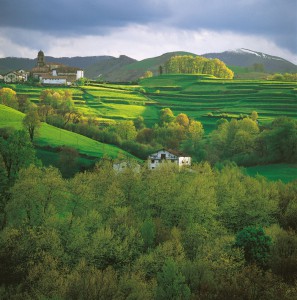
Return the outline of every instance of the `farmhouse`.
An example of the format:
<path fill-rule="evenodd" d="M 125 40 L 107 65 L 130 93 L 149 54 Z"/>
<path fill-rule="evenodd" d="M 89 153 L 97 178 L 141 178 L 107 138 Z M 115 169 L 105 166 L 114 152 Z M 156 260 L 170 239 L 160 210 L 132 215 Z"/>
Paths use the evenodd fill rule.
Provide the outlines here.
<path fill-rule="evenodd" d="M 13 71 L 6 74 L 3 77 L 4 82 L 8 83 L 23 82 L 27 81 L 29 73 L 23 70 L 19 70 L 17 71 Z"/>
<path fill-rule="evenodd" d="M 190 166 L 191 164 L 191 157 L 185 156 L 183 154 L 170 150 L 170 151 L 163 149 L 149 155 L 148 160 L 148 168 L 150 169 L 154 169 L 164 162 L 171 162 L 176 164 L 180 167 L 185 166 Z"/>
<path fill-rule="evenodd" d="M 37 66 L 31 70 L 31 76 L 35 78 L 40 80 L 41 83 L 51 85 L 71 85 L 75 81 L 83 77 L 85 73 L 80 69 L 75 67 L 71 67 L 58 63 L 46 63 L 43 51 L 39 50 L 37 58 Z"/>

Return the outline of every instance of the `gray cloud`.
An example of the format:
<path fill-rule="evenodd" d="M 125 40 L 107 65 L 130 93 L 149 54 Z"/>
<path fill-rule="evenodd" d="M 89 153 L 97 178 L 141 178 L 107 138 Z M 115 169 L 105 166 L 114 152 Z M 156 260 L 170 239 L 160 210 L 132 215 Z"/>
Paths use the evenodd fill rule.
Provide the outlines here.
<path fill-rule="evenodd" d="M 1 6 L 0 15 L 0 26 L 28 29 L 40 30 L 60 34 L 72 32 L 74 34 L 87 34 L 102 29 L 102 31 L 109 27 L 119 27 L 124 26 L 130 23 L 143 23 L 159 21 L 167 14 L 164 5 L 160 2 L 149 1 L 121 0 L 114 1 L 88 0 L 50 0 L 31 0 L 27 1 L 11 0 L 5 0 Z"/>
<path fill-rule="evenodd" d="M 25 29 L 43 32 L 49 35 L 60 37 L 69 37 L 91 35 L 108 35 L 115 30 L 132 24 L 147 25 L 155 24 L 155 28 L 159 26 L 188 30 L 210 30 L 220 32 L 232 32 L 245 35 L 254 35 L 268 39 L 293 53 L 297 53 L 297 0 L 206 0 L 115 0 L 111 1 L 103 0 L 29 0 L 25 1 L 15 0 L 2 0 L 0 8 L 0 28 L 19 29 Z M 10 37 L 15 43 L 19 38 L 19 43 L 24 45 L 27 39 L 21 39 L 16 35 Z"/>

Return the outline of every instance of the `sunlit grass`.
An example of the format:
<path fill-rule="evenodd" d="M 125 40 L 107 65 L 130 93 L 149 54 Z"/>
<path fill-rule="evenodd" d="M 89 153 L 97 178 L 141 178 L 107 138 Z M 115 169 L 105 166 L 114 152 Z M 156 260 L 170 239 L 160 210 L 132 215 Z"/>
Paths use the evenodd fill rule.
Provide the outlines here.
<path fill-rule="evenodd" d="M 76 149 L 81 153 L 89 156 L 96 157 L 100 157 L 107 156 L 113 158 L 120 156 L 131 156 L 128 153 L 114 146 L 106 144 L 101 143 L 84 136 L 62 129 L 55 127 L 43 122 L 38 135 L 34 141 L 37 145 L 42 146 L 49 146 L 53 147 L 66 146 L 72 147 Z M 0 127 L 13 127 L 16 129 L 22 129 L 22 121 L 24 114 L 3 105 L 0 105 Z"/>

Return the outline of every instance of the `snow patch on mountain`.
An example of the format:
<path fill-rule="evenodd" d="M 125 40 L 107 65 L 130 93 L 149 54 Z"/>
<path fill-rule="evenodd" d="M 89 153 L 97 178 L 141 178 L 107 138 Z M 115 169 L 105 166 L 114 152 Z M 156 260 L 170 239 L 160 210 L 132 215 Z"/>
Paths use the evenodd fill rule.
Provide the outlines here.
<path fill-rule="evenodd" d="M 231 52 L 241 54 L 251 54 L 256 56 L 261 57 L 265 59 L 276 60 L 283 61 L 287 61 L 284 59 L 279 57 L 273 56 L 260 52 L 258 52 L 244 48 L 239 48 L 241 49 L 232 50 L 228 50 L 228 52 Z"/>

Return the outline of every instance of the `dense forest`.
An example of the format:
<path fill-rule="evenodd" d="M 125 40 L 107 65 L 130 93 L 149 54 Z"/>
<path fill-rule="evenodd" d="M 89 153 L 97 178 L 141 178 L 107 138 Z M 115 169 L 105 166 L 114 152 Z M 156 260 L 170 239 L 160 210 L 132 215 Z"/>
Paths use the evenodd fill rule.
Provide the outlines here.
<path fill-rule="evenodd" d="M 22 131 L 6 128 L 0 129 L 0 299 L 7 299 L 296 299 L 297 289 L 297 190 L 296 183 L 271 182 L 263 177 L 251 177 L 235 164 L 247 165 L 272 162 L 297 162 L 297 121 L 286 117 L 276 118 L 273 122 L 264 126 L 259 124 L 257 112 L 231 119 L 223 115 L 218 118 L 216 130 L 206 136 L 201 122 L 191 119 L 184 113 L 176 115 L 168 108 L 160 108 L 159 121 L 148 129 L 143 118 L 118 122 L 108 125 L 97 124 L 95 120 L 83 117 L 74 105 L 71 92 L 67 90 L 45 90 L 41 93 L 38 105 L 33 104 L 10 89 L 4 87 L 1 91 L 1 102 L 25 112 Z M 138 169 L 139 161 L 131 161 L 130 167 L 118 172 L 113 169 L 113 161 L 107 158 L 102 159 L 90 170 L 78 173 L 68 178 L 63 177 L 63 171 L 52 167 L 44 167 L 35 155 L 34 140 L 41 122 L 48 122 L 69 130 L 75 131 L 101 141 L 116 144 L 143 158 L 150 152 L 161 147 L 176 149 L 189 153 L 196 162 L 189 168 L 180 169 L 171 163 L 165 164 L 153 171 L 149 171 L 145 163 Z"/>
<path fill-rule="evenodd" d="M 8 138 L 1 138 L 1 189 L 0 278 L 1 283 L 0 294 L 1 299 L 191 299 L 295 299 L 297 290 L 296 282 L 297 270 L 297 237 L 296 233 L 297 195 L 296 184 L 284 184 L 280 182 L 269 182 L 264 177 L 252 178 L 247 176 L 237 167 L 231 163 L 226 163 L 219 168 L 212 168 L 208 162 L 196 164 L 190 169 L 179 169 L 171 164 L 166 164 L 151 172 L 145 166 L 136 172 L 132 162 L 131 167 L 119 172 L 114 171 L 111 161 L 106 159 L 97 164 L 94 170 L 76 174 L 72 179 L 63 179 L 59 171 L 53 167 L 45 168 L 34 158 L 34 151 L 29 136 L 16 130 Z"/>
<path fill-rule="evenodd" d="M 170 58 L 165 64 L 165 72 L 171 74 L 205 74 L 212 75 L 219 78 L 232 79 L 234 75 L 233 71 L 228 68 L 225 63 L 218 59 L 208 59 L 204 57 L 198 56 L 195 57 L 190 55 L 183 56 L 175 56 Z"/>

